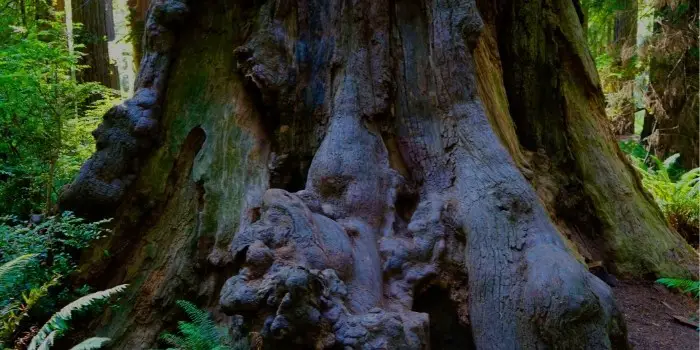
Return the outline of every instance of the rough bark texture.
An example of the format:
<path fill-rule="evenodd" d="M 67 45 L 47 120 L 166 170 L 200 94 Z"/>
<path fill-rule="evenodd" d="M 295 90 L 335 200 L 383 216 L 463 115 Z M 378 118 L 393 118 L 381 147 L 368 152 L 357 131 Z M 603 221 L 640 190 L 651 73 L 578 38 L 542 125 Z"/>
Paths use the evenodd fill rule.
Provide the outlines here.
<path fill-rule="evenodd" d="M 660 38 L 651 60 L 649 81 L 650 115 L 645 121 L 642 139 L 646 141 L 654 155 L 662 159 L 676 153 L 681 153 L 680 165 L 687 169 L 698 167 L 700 159 L 700 126 L 698 118 L 699 100 L 698 78 L 699 72 L 698 55 L 698 3 L 694 1 L 685 1 L 675 7 L 665 6 L 657 10 L 657 21 L 655 25 L 655 32 Z"/>
<path fill-rule="evenodd" d="M 185 298 L 231 315 L 242 314 L 249 330 L 261 333 L 265 347 L 404 349 L 438 347 L 459 332 L 458 348 L 626 348 L 625 326 L 607 285 L 588 271 L 585 262 L 601 262 L 615 273 L 637 277 L 648 274 L 689 275 L 695 255 L 682 239 L 668 227 L 616 145 L 608 129 L 597 74 L 585 46 L 579 13 L 571 0 L 475 2 L 471 0 L 379 1 L 280 1 L 252 2 L 160 0 L 151 3 L 145 37 L 145 49 L 135 98 L 109 112 L 95 134 L 99 148 L 61 198 L 61 207 L 94 217 L 115 216 L 115 233 L 84 258 L 91 263 L 81 277 L 98 284 L 131 283 L 130 300 L 118 314 L 106 315 L 101 333 L 116 339 L 116 349 L 135 349 L 152 347 L 160 332 L 173 324 L 174 300 Z M 231 319 L 218 313 L 222 324 Z"/>

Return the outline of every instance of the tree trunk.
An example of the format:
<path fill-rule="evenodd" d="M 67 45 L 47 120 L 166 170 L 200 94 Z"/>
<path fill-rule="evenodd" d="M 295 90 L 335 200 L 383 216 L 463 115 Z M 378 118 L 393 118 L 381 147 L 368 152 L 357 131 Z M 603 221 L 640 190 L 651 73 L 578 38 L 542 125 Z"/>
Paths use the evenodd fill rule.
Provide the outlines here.
<path fill-rule="evenodd" d="M 26 5 L 24 0 L 20 0 L 19 3 L 20 10 L 21 16 L 22 26 L 26 27 L 27 26 L 27 22 Z"/>
<path fill-rule="evenodd" d="M 611 271 L 625 277 L 695 274 L 693 250 L 668 226 L 609 133 L 598 76 L 585 44 L 578 4 L 568 0 L 490 2 L 485 0 L 345 1 L 187 2 L 180 0 L 156 0 L 150 5 L 143 56 L 135 97 L 110 111 L 95 134 L 98 149 L 61 197 L 61 207 L 92 217 L 114 216 L 114 233 L 84 258 L 88 265 L 81 278 L 99 286 L 125 282 L 132 284 L 128 302 L 117 314 L 105 316 L 101 334 L 115 338 L 115 349 L 151 348 L 161 331 L 173 325 L 176 299 L 187 299 L 230 315 L 242 314 L 250 331 L 260 332 L 267 348 L 429 348 L 459 334 L 459 348 L 626 348 L 625 326 L 608 286 L 586 269 L 586 262 L 601 262 Z M 217 313 L 222 324 L 231 320 Z"/>
<path fill-rule="evenodd" d="M 699 166 L 700 156 L 700 127 L 698 119 L 698 76 L 699 72 L 698 55 L 698 1 L 685 1 L 675 7 L 665 6 L 657 10 L 654 32 L 659 39 L 655 44 L 650 65 L 649 95 L 651 116 L 645 120 L 644 128 L 651 131 L 644 135 L 652 153 L 661 158 L 680 152 L 680 165 L 686 169 L 691 169 Z"/>
<path fill-rule="evenodd" d="M 80 72 L 79 79 L 86 82 L 98 82 L 105 86 L 115 89 L 119 89 L 119 76 L 115 66 L 111 61 L 108 48 L 108 40 L 114 40 L 114 24 L 112 16 L 111 0 L 71 0 L 73 11 L 73 21 L 83 24 L 77 41 L 85 45 L 84 54 L 81 60 L 81 64 L 88 66 Z"/>
<path fill-rule="evenodd" d="M 142 54 L 142 47 L 143 43 L 142 41 L 144 33 L 144 26 L 146 21 L 146 17 L 150 2 L 150 0 L 128 0 L 127 4 L 129 8 L 129 23 L 131 34 L 131 41 L 133 46 L 134 62 L 137 67 L 140 63 Z"/>
<path fill-rule="evenodd" d="M 634 134 L 634 125 L 636 108 L 634 98 L 634 92 L 636 71 L 635 66 L 636 62 L 633 58 L 637 57 L 637 44 L 636 46 L 637 34 L 638 0 L 623 0 L 616 3 L 620 8 L 616 11 L 614 21 L 614 37 L 611 47 L 611 55 L 614 59 L 614 71 L 619 72 L 620 76 L 613 84 L 613 90 L 617 92 L 619 96 L 616 100 L 612 109 L 615 113 L 612 117 L 613 129 L 616 135 L 630 135 Z"/>

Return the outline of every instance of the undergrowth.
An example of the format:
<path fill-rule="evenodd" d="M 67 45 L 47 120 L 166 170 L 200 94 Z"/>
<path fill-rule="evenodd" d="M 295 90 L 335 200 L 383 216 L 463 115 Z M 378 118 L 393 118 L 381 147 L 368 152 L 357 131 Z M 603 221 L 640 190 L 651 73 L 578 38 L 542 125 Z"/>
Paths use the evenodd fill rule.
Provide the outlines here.
<path fill-rule="evenodd" d="M 646 190 L 651 194 L 671 226 L 678 232 L 692 245 L 696 248 L 698 247 L 698 233 L 700 229 L 700 167 L 686 171 L 675 165 L 680 155 L 674 154 L 663 161 L 649 154 L 636 141 L 621 143 L 621 149 L 629 155 L 642 178 L 642 183 Z"/>
<path fill-rule="evenodd" d="M 72 302 L 64 307 L 56 313 L 43 325 L 32 339 L 27 349 L 28 350 L 48 349 L 53 345 L 55 340 L 65 334 L 70 328 L 70 322 L 76 312 L 86 309 L 92 305 L 98 303 L 124 291 L 128 285 L 120 285 L 112 288 L 87 295 Z M 72 349 L 95 349 L 100 347 L 110 340 L 107 338 L 90 338 Z"/>
<path fill-rule="evenodd" d="M 193 304 L 184 300 L 178 300 L 176 303 L 187 315 L 191 322 L 182 321 L 178 322 L 178 328 L 179 334 L 165 333 L 161 336 L 161 340 L 174 348 L 170 349 L 189 350 L 246 350 L 250 348 L 248 340 L 244 337 L 234 328 L 230 330 L 220 326 L 215 323 L 207 312 L 198 308 Z"/>
<path fill-rule="evenodd" d="M 31 330 L 51 317 L 54 311 L 73 300 L 89 294 L 89 286 L 74 288 L 67 281 L 67 277 L 77 269 L 77 262 L 81 251 L 89 246 L 91 242 L 104 236 L 107 231 L 103 227 L 105 221 L 95 222 L 87 222 L 68 213 L 50 217 L 39 223 L 23 222 L 12 216 L 0 217 L 0 349 L 11 345 L 26 346 L 35 332 Z M 87 313 L 88 309 L 81 307 L 79 311 Z"/>

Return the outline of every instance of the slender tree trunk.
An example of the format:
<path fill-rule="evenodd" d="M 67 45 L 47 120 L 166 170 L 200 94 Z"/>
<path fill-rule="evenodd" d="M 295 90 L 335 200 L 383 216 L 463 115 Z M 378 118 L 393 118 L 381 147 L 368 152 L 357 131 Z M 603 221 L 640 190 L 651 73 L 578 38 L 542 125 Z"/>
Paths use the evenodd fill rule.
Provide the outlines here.
<path fill-rule="evenodd" d="M 81 278 L 98 285 L 131 282 L 130 301 L 115 315 L 106 315 L 100 334 L 114 337 L 116 349 L 151 348 L 160 332 L 173 324 L 175 299 L 187 299 L 230 315 L 242 314 L 249 330 L 261 333 L 266 348 L 422 348 L 435 347 L 459 333 L 459 348 L 626 348 L 625 326 L 608 285 L 587 271 L 586 262 L 600 262 L 614 273 L 628 277 L 695 274 L 694 252 L 667 224 L 616 144 L 608 126 L 598 77 L 584 40 L 582 14 L 571 0 L 525 1 L 448 0 L 338 1 L 192 2 L 161 0 L 151 3 L 136 97 L 111 110 L 95 133 L 98 149 L 61 197 L 61 207 L 94 217 L 115 216 L 114 234 L 84 257 L 90 265 Z M 221 324 L 231 320 L 218 312 Z"/>
<path fill-rule="evenodd" d="M 53 203 L 52 199 L 53 187 L 55 172 L 56 164 L 55 159 L 49 159 L 49 170 L 48 175 L 47 182 L 45 186 L 45 204 L 44 215 L 50 215 L 52 211 Z"/>
<path fill-rule="evenodd" d="M 62 4 L 65 14 L 66 34 L 68 51 L 70 55 L 75 55 L 75 41 L 74 32 L 73 9 L 71 0 L 63 3 Z M 71 66 L 71 79 L 76 80 L 76 68 Z"/>
<path fill-rule="evenodd" d="M 698 167 L 700 160 L 700 125 L 698 119 L 699 92 L 698 85 L 699 68 L 698 61 L 698 3 L 694 1 L 684 1 L 676 7 L 667 6 L 657 9 L 657 19 L 654 30 L 657 39 L 653 47 L 649 83 L 650 117 L 646 119 L 644 128 L 650 131 L 643 136 L 653 154 L 661 158 L 680 152 L 680 165 L 687 169 Z"/>
<path fill-rule="evenodd" d="M 614 89 L 619 95 L 612 109 L 615 113 L 612 117 L 613 129 L 616 135 L 630 135 L 634 134 L 634 125 L 636 108 L 634 98 L 635 79 L 636 73 L 635 65 L 637 54 L 637 34 L 638 0 L 624 0 L 616 2 L 621 8 L 615 13 L 614 24 L 614 37 L 611 47 L 611 55 L 615 60 L 613 69 L 621 75 L 614 83 Z"/>
<path fill-rule="evenodd" d="M 53 112 L 52 118 L 56 128 L 55 133 L 51 138 L 54 143 L 54 147 L 51 151 L 49 157 L 49 169 L 45 192 L 45 213 L 47 216 L 51 214 L 55 211 L 55 208 L 52 196 L 54 192 L 54 187 L 55 175 L 61 153 L 62 141 L 62 132 L 63 122 L 61 114 L 56 111 L 57 106 L 52 106 Z M 54 86 L 55 88 L 59 80 L 56 67 L 55 66 L 53 72 Z M 72 44 L 70 37 L 71 37 L 70 26 L 69 26 L 69 32 L 68 34 L 69 40 L 68 44 L 70 48 Z M 58 96 L 58 91 L 54 88 L 53 96 Z"/>
<path fill-rule="evenodd" d="M 22 24 L 25 28 L 27 26 L 26 7 L 25 0 L 20 0 L 19 5 L 21 14 Z"/>

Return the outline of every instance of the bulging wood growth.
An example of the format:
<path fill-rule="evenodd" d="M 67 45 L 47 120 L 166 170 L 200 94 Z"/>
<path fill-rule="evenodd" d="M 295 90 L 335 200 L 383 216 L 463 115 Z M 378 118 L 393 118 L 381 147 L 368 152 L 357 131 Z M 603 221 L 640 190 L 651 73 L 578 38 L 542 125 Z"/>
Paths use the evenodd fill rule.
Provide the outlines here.
<path fill-rule="evenodd" d="M 153 0 L 146 25 L 144 52 L 135 98 L 109 112 L 95 134 L 99 148 L 61 199 L 62 207 L 95 217 L 115 216 L 114 234 L 88 258 L 93 266 L 81 277 L 107 284 L 127 282 L 133 286 L 130 303 L 101 331 L 117 340 L 116 348 L 148 348 L 171 322 L 175 299 L 188 298 L 229 315 L 243 315 L 249 331 L 259 332 L 268 348 L 304 348 L 425 349 L 459 333 L 458 348 L 627 348 L 625 325 L 608 285 L 587 271 L 586 262 L 601 261 L 613 273 L 626 276 L 691 273 L 694 255 L 685 242 L 670 229 L 615 144 L 606 124 L 598 77 L 585 45 L 576 0 L 519 1 L 429 0 L 415 1 L 331 0 L 209 1 Z M 432 304 L 449 305 L 450 310 L 441 310 Z"/>

